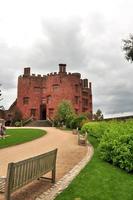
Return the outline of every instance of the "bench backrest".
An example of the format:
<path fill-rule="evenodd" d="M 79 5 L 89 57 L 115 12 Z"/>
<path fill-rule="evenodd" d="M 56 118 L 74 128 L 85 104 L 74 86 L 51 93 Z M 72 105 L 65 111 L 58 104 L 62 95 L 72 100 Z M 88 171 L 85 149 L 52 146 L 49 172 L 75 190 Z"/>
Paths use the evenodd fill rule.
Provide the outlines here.
<path fill-rule="evenodd" d="M 8 166 L 7 176 L 6 187 L 6 192 L 5 190 L 6 195 L 6 199 L 10 199 L 10 193 L 11 193 L 23 186 L 36 179 L 41 177 L 43 175 L 50 171 L 54 170 L 56 166 L 56 161 L 57 149 L 54 150 L 40 155 L 39 155 L 25 160 L 14 163 L 9 163 Z"/>

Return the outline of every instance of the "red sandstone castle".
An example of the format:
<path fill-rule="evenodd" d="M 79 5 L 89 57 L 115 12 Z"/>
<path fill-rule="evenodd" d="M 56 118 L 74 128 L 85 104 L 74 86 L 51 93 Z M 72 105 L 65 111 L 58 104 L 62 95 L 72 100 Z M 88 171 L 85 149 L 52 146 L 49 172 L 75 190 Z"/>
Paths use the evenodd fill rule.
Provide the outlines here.
<path fill-rule="evenodd" d="M 81 79 L 81 74 L 79 73 L 67 73 L 66 70 L 66 64 L 59 64 L 59 71 L 58 73 L 56 72 L 41 76 L 42 75 L 38 75 L 32 74 L 31 76 L 30 69 L 31 68 L 24 68 L 24 73 L 23 75 L 18 77 L 18 92 L 16 105 L 20 110 L 22 113 L 24 119 L 29 118 L 33 115 L 34 119 L 39 119 L 43 120 L 47 119 L 51 119 L 54 117 L 54 113 L 58 105 L 61 101 L 65 99 L 70 100 L 77 114 L 84 112 L 87 112 L 92 113 L 92 98 L 91 83 L 89 83 L 89 88 L 88 85 L 88 79 Z"/>

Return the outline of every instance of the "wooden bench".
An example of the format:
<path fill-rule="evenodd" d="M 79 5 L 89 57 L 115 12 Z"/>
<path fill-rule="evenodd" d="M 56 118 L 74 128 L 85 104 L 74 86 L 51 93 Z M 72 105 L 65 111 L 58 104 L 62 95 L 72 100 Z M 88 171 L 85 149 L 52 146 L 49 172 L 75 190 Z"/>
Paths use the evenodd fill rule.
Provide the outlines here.
<path fill-rule="evenodd" d="M 84 134 L 80 134 L 78 131 L 78 144 L 81 145 L 87 145 L 87 132 Z"/>
<path fill-rule="evenodd" d="M 45 179 L 49 179 L 53 182 L 51 183 L 55 183 L 56 167 L 56 163 L 57 149 L 56 149 L 49 152 L 21 161 L 14 163 L 9 163 L 8 166 L 7 173 L 7 177 L 2 179 L 4 180 L 3 183 L 1 178 L 1 184 L 4 184 L 0 186 L 1 190 L 1 192 L 5 192 L 5 200 L 10 200 L 11 196 L 11 193 L 31 182 L 36 179 L 42 178 L 46 178 L 45 177 L 41 177 L 45 174 L 51 171 L 52 171 L 52 175 L 51 178 L 47 178 Z"/>

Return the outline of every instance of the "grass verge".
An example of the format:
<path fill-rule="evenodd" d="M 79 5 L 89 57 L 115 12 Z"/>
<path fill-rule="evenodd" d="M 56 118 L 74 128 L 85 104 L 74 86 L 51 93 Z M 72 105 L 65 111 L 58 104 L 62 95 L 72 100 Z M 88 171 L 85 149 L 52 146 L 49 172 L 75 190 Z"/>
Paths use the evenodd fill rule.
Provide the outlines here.
<path fill-rule="evenodd" d="M 57 200 L 115 200 L 132 200 L 133 198 L 133 174 L 128 174 L 124 171 L 109 164 L 99 159 L 98 154 L 97 147 L 98 143 L 96 139 L 90 135 L 89 140 L 94 147 L 95 148 L 95 152 L 93 158 L 81 172 L 72 182 L 66 190 L 59 195 L 56 199 Z"/>
<path fill-rule="evenodd" d="M 31 141 L 45 135 L 46 133 L 46 131 L 38 129 L 7 129 L 6 132 L 7 137 L 4 139 L 0 139 L 0 148 L 3 148 L 16 145 Z"/>

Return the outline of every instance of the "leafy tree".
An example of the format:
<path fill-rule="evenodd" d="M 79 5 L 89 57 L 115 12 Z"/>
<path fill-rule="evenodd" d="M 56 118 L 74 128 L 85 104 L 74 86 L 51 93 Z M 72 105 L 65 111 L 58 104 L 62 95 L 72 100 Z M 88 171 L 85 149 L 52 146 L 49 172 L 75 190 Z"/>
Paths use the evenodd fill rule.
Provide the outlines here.
<path fill-rule="evenodd" d="M 72 105 L 70 101 L 66 100 L 62 100 L 64 101 L 61 101 L 57 108 L 57 110 L 55 116 L 55 121 L 60 125 L 67 125 L 69 128 L 69 124 L 71 120 L 72 120 L 75 115 L 75 113 Z"/>
<path fill-rule="evenodd" d="M 97 121 L 103 120 L 103 118 L 104 118 L 101 110 L 99 108 L 93 116 L 93 119 Z"/>
<path fill-rule="evenodd" d="M 0 102 L 2 100 L 1 95 L 2 97 L 2 93 L 0 88 Z M 0 106 L 0 110 L 4 110 L 4 108 L 1 104 Z M 0 85 L 1 87 L 1 83 Z"/>
<path fill-rule="evenodd" d="M 123 42 L 123 47 L 122 48 L 125 53 L 125 56 L 128 61 L 133 62 L 133 34 L 130 34 L 128 39 L 124 39 L 122 40 Z"/>

